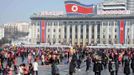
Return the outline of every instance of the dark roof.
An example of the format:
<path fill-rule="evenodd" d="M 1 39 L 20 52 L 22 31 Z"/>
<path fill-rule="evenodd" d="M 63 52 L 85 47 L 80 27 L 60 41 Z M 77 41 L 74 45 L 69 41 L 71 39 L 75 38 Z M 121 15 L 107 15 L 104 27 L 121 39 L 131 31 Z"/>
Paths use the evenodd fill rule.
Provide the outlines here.
<path fill-rule="evenodd" d="M 69 16 L 65 15 L 57 16 L 40 16 L 34 15 L 29 18 L 32 20 L 97 20 L 110 19 L 134 19 L 134 14 L 132 15 L 133 14 L 129 15 L 98 15 L 92 16 L 94 15 L 90 16 Z"/>

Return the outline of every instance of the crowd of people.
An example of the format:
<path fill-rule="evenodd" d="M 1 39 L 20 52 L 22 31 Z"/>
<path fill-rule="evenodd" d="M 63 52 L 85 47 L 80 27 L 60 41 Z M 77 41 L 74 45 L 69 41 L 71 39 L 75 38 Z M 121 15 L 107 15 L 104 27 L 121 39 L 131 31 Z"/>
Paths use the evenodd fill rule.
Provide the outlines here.
<path fill-rule="evenodd" d="M 23 47 L 6 47 L 1 51 L 0 52 L 0 74 L 3 75 L 38 75 L 39 65 L 51 65 L 51 74 L 54 75 L 60 75 L 60 71 L 57 65 L 64 61 L 65 64 L 69 64 L 69 75 L 75 75 L 73 74 L 77 71 L 81 71 L 81 64 L 85 62 L 86 68 L 86 70 L 84 71 L 88 72 L 90 67 L 91 69 L 93 65 L 93 69 L 94 75 L 101 75 L 101 71 L 108 68 L 110 75 L 118 75 L 118 71 L 121 65 L 124 69 L 123 73 L 126 75 L 129 75 L 131 72 L 131 68 L 133 73 L 134 73 L 134 51 L 132 48 L 122 49 L 118 49 L 108 48 L 110 49 L 104 48 L 106 49 L 97 48 L 95 49 L 91 48 L 75 47 L 75 49 L 66 48 L 66 49 L 47 48 L 43 48 Z M 19 63 L 18 58 L 22 60 Z M 25 61 L 26 60 L 28 61 Z"/>
<path fill-rule="evenodd" d="M 118 75 L 119 68 L 122 67 L 123 67 L 123 71 L 124 75 L 130 75 L 131 71 L 131 68 L 133 73 L 134 73 L 134 50 L 131 48 L 127 48 L 129 49 L 85 49 L 84 51 L 80 50 L 80 51 L 78 50 L 73 54 L 72 59 L 70 63 L 69 70 L 69 74 L 72 75 L 76 72 L 76 70 L 80 71 L 80 65 L 82 61 L 85 61 L 86 63 L 86 72 L 88 71 L 92 64 L 93 68 L 94 75 L 101 75 L 102 70 L 108 69 L 110 74 L 111 75 Z"/>
<path fill-rule="evenodd" d="M 38 48 L 22 47 L 6 47 L 1 51 L 0 52 L 0 75 L 15 75 L 13 74 L 20 75 L 38 75 L 38 69 L 39 65 L 52 65 L 53 68 L 57 67 L 57 69 L 58 69 L 57 65 L 61 63 L 59 62 L 62 62 L 63 58 L 68 58 L 68 54 L 67 50 L 65 51 L 60 50 L 62 49 L 58 49 L 52 48 L 54 49 L 49 48 L 45 49 L 47 48 Z M 53 71 L 51 72 L 55 72 L 55 68 L 54 70 L 52 69 Z M 21 61 L 17 61 L 20 59 L 21 59 Z"/>

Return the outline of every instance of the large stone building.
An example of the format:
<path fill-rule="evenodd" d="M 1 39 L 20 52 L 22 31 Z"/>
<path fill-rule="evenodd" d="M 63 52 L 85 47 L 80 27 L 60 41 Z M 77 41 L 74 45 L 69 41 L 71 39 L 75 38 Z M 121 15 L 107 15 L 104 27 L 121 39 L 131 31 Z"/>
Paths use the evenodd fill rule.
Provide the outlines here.
<path fill-rule="evenodd" d="M 95 16 L 65 16 L 67 15 L 59 16 L 43 16 L 33 15 L 35 16 L 31 16 L 32 24 L 33 26 L 37 26 L 37 31 L 35 31 L 33 35 L 35 35 L 37 38 L 33 40 L 37 40 L 38 42 L 45 43 L 49 43 L 53 44 L 57 43 L 68 44 L 72 44 L 72 45 L 76 44 L 80 45 L 81 44 L 85 45 L 98 44 L 134 44 L 134 16 L 132 15 L 118 15 L 104 16 L 99 15 Z"/>
<path fill-rule="evenodd" d="M 35 33 L 30 35 L 34 37 L 33 39 L 30 40 L 33 41 L 35 43 L 39 42 L 41 43 L 45 43 L 54 44 L 59 43 L 69 45 L 76 45 L 74 44 L 82 45 L 80 44 L 86 45 L 109 44 L 113 45 L 117 44 L 124 45 L 133 45 L 134 43 L 134 17 L 127 8 L 127 1 L 119 0 L 118 1 L 112 0 L 112 2 L 105 2 L 100 5 L 97 5 L 97 10 L 96 9 L 96 5 L 86 5 L 76 1 L 65 1 L 66 14 L 59 12 L 58 13 L 52 12 L 39 13 L 35 14 L 30 17 L 32 26 L 34 27 L 32 31 Z M 98 6 L 100 7 L 99 9 Z"/>

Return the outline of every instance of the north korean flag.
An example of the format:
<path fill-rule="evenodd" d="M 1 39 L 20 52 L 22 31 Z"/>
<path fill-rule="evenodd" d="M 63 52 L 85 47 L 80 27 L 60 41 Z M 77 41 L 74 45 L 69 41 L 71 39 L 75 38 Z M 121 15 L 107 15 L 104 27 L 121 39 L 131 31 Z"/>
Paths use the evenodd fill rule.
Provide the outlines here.
<path fill-rule="evenodd" d="M 79 3 L 81 2 L 73 1 L 65 1 L 65 6 L 67 14 L 71 13 L 80 14 L 86 14 L 84 15 L 89 14 L 93 14 L 94 12 L 93 5 L 86 5 Z"/>
<path fill-rule="evenodd" d="M 119 33 L 120 41 L 119 39 L 120 43 L 120 44 L 124 44 L 125 38 L 125 21 L 124 20 L 120 20 L 119 23 Z"/>

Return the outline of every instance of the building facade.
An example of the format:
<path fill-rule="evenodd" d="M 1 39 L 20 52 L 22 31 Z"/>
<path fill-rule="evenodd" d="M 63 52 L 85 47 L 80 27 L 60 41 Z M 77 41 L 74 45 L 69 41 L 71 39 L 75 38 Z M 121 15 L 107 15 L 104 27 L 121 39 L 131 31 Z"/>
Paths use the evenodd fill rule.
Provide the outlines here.
<path fill-rule="evenodd" d="M 1 27 L 0 25 L 0 41 L 3 37 L 4 39 L 4 27 Z"/>
<path fill-rule="evenodd" d="M 134 14 L 134 0 L 127 0 L 127 6 L 128 10 L 132 11 L 131 12 L 131 14 Z"/>
<path fill-rule="evenodd" d="M 40 42 L 40 38 L 39 35 L 40 33 L 39 29 L 40 29 L 38 25 L 31 25 L 29 28 L 29 30 L 28 39 L 31 44 L 37 44 L 37 42 Z"/>
<path fill-rule="evenodd" d="M 105 1 L 97 5 L 98 11 L 97 9 L 97 14 L 102 15 L 107 15 L 120 14 L 130 14 L 130 10 L 127 9 L 127 3 L 124 1 L 118 2 L 118 0 L 116 1 L 112 1 L 108 2 L 110 1 Z"/>
<path fill-rule="evenodd" d="M 23 32 L 29 32 L 29 27 L 31 23 L 27 22 L 16 22 L 14 23 L 4 24 L 4 27 L 7 32 L 18 32 L 16 31 Z"/>
<path fill-rule="evenodd" d="M 34 15 L 32 16 L 31 17 L 31 21 L 33 26 L 36 26 L 37 29 L 36 30 L 32 30 L 34 34 L 32 34 L 35 38 L 36 42 L 53 44 L 58 43 L 69 45 L 71 44 L 72 45 L 78 44 L 78 45 L 82 44 L 85 45 L 89 45 L 106 44 L 126 44 L 131 45 L 129 44 L 134 44 L 134 16 L 132 15 L 106 15 L 86 16 L 68 16 L 64 15 L 60 16 L 44 16 Z"/>

